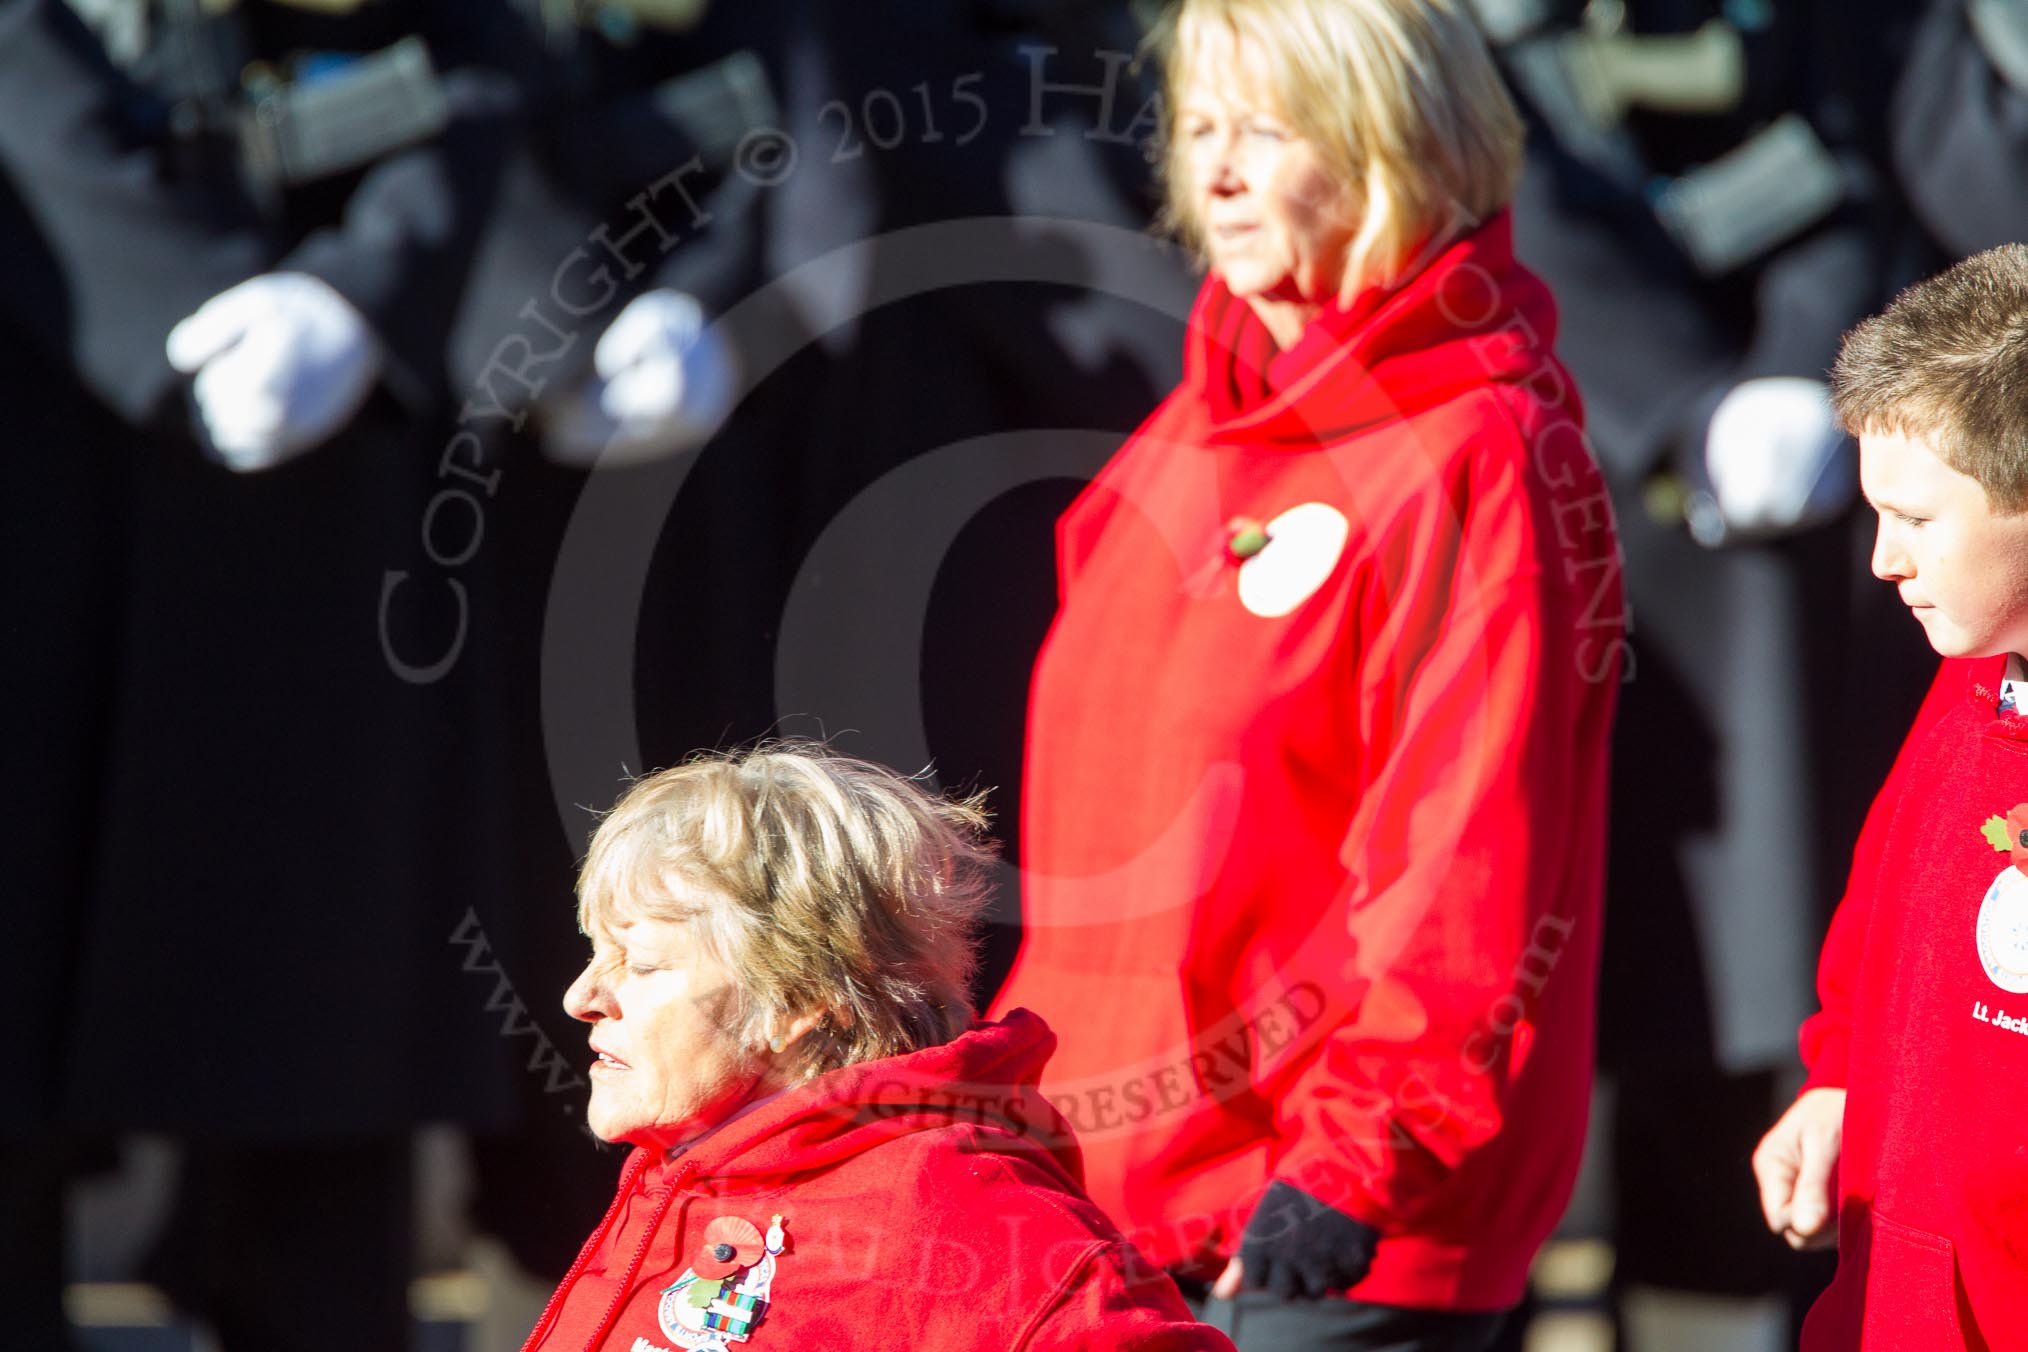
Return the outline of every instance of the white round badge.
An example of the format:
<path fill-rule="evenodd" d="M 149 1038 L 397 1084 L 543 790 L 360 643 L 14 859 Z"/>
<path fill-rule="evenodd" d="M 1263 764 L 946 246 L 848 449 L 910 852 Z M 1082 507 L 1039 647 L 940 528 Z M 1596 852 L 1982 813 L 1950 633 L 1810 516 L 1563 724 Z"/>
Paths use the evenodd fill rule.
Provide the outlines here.
<path fill-rule="evenodd" d="M 1349 535 L 1349 522 L 1343 513 L 1323 502 L 1307 502 L 1288 509 L 1266 524 L 1267 543 L 1258 553 L 1242 562 L 1238 570 L 1238 599 L 1249 612 L 1263 618 L 1279 618 L 1292 612 L 1322 586 L 1337 564 Z"/>
<path fill-rule="evenodd" d="M 1976 924 L 1977 953 L 1983 970 L 1998 987 L 2011 993 L 2028 993 L 2028 876 L 2010 864 L 1995 880 L 1982 901 Z"/>

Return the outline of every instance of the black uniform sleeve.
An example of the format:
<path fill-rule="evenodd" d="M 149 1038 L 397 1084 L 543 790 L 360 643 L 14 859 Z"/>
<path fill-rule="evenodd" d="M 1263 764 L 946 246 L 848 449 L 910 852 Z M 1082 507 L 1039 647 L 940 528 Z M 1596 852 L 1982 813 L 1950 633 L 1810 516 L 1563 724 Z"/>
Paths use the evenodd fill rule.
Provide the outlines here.
<path fill-rule="evenodd" d="M 1967 255 L 2028 236 L 2028 89 L 2011 81 L 2005 69 L 2013 49 L 1994 32 L 1982 41 L 1963 0 L 1932 4 L 1918 30 L 1894 100 L 1893 154 L 1897 173 L 1916 212 L 1935 239 L 1954 254 Z M 2028 80 L 2028 68 L 2015 72 L 2016 78 Z"/>
<path fill-rule="evenodd" d="M 307 273 L 326 281 L 367 318 L 384 345 L 388 363 L 382 379 L 404 403 L 421 412 L 442 398 L 447 387 L 445 354 L 484 225 L 495 204 L 519 115 L 520 96 L 512 81 L 500 72 L 468 69 L 447 73 L 442 80 L 450 106 L 448 126 L 434 139 L 395 154 L 366 171 L 346 201 L 342 218 L 330 227 L 311 233 L 276 268 Z"/>
<path fill-rule="evenodd" d="M 97 39 L 61 0 L 0 0 L 0 259 L 0 303 L 13 327 L 50 360 L 76 372 L 93 393 L 129 421 L 147 420 L 159 407 L 177 380 L 163 353 L 168 329 L 212 295 L 261 270 L 272 249 L 249 202 L 226 191 L 195 191 L 172 184 L 164 172 L 160 146 L 137 136 L 128 113 L 142 97 L 110 63 Z"/>

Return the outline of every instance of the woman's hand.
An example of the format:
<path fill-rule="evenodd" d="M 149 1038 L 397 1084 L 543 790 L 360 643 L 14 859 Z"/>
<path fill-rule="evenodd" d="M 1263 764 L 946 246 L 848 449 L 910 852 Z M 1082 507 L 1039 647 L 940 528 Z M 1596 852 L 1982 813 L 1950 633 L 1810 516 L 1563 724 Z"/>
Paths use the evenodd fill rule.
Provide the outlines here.
<path fill-rule="evenodd" d="M 1242 1236 L 1241 1249 L 1211 1288 L 1212 1297 L 1231 1300 L 1245 1286 L 1269 1291 L 1284 1299 L 1314 1299 L 1347 1289 L 1363 1279 L 1371 1265 L 1380 1237 L 1377 1231 L 1290 1184 L 1272 1182 Z"/>
<path fill-rule="evenodd" d="M 1803 1093 L 1762 1139 L 1751 1160 L 1768 1226 L 1798 1251 L 1835 1246 L 1837 1205 L 1832 1182 L 1841 1152 L 1846 1090 L 1820 1087 Z"/>

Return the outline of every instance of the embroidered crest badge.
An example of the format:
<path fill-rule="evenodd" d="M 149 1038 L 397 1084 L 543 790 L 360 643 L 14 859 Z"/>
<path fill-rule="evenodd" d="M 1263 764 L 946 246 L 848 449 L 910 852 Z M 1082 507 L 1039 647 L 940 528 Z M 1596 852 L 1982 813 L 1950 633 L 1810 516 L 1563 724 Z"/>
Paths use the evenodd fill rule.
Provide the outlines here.
<path fill-rule="evenodd" d="M 765 1235 L 749 1221 L 735 1216 L 722 1216 L 708 1223 L 691 1267 L 661 1293 L 657 1318 L 665 1337 L 690 1352 L 726 1352 L 732 1345 L 745 1342 L 771 1307 L 771 1288 L 777 1261 L 786 1245 L 782 1216 L 775 1214 Z"/>
<path fill-rule="evenodd" d="M 2028 993 L 2028 803 L 2019 804 L 2004 816 L 1990 817 L 1981 830 L 1994 849 L 2009 853 L 2010 863 L 1996 878 L 1981 903 L 1975 927 L 1976 946 L 1981 967 L 1992 982 L 2009 993 Z"/>

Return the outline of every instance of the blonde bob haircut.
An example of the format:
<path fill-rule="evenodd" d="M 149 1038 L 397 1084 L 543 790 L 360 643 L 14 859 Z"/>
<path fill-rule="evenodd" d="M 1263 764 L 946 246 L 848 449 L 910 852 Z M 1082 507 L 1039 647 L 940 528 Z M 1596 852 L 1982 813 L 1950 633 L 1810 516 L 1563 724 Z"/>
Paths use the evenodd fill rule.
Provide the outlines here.
<path fill-rule="evenodd" d="M 1343 189 L 1348 218 L 1358 220 L 1344 269 L 1347 291 L 1401 284 L 1419 265 L 1430 245 L 1446 243 L 1509 205 L 1523 163 L 1523 125 L 1476 25 L 1459 0 L 1179 0 L 1150 35 L 1165 72 L 1165 224 L 1203 256 L 1202 223 L 1176 123 L 1193 90 L 1235 79 L 1241 92 L 1308 142 Z"/>
<path fill-rule="evenodd" d="M 967 987 L 975 966 L 974 934 L 991 889 L 992 862 L 979 799 L 951 802 L 878 765 L 837 755 L 814 743 L 776 743 L 751 751 L 709 755 L 637 780 L 604 818 L 593 837 L 578 880 L 578 924 L 594 938 L 611 925 L 616 907 L 656 920 L 688 923 L 739 988 L 730 1028 L 752 1051 L 764 1046 L 798 1015 L 820 1014 L 817 1026 L 786 1050 L 785 1068 L 802 1079 L 840 1066 L 940 1045 L 963 1031 L 972 1017 Z"/>

